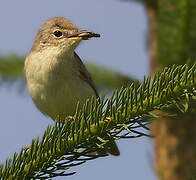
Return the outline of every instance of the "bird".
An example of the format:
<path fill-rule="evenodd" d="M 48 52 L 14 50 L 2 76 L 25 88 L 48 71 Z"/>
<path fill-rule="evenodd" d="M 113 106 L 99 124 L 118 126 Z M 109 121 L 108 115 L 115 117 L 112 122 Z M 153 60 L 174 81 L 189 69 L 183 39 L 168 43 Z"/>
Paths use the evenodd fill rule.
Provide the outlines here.
<path fill-rule="evenodd" d="M 81 104 L 85 103 L 87 99 L 95 98 L 99 98 L 99 96 L 94 81 L 79 56 L 76 54 L 75 50 L 81 41 L 89 39 L 93 37 L 99 37 L 101 35 L 88 30 L 80 30 L 77 26 L 67 19 L 63 17 L 55 17 L 50 19 L 49 19 L 39 28 L 33 45 L 25 60 L 25 65 L 24 69 L 26 77 L 28 89 L 31 97 L 34 103 L 41 112 L 55 121 L 59 117 L 74 116 L 78 102 Z M 112 140 L 109 144 L 108 148 L 102 151 L 103 154 L 109 153 L 116 156 L 120 154 L 119 150 L 115 142 Z"/>

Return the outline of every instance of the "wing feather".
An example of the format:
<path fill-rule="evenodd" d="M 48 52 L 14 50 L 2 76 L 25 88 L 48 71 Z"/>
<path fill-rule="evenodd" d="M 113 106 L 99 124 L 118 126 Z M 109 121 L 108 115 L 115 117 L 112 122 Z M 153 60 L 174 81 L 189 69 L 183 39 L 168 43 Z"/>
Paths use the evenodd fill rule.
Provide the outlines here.
<path fill-rule="evenodd" d="M 87 70 L 79 56 L 74 52 L 75 59 L 76 59 L 79 71 L 79 77 L 88 84 L 89 84 L 89 85 L 94 91 L 97 98 L 99 97 L 99 96 L 94 83 L 92 78 L 90 74 Z"/>

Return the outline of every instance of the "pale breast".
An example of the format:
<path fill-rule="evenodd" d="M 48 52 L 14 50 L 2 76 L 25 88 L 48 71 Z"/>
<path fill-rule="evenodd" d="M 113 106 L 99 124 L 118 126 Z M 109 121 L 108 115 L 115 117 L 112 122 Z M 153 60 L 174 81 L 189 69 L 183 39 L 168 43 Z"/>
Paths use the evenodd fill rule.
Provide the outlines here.
<path fill-rule="evenodd" d="M 74 115 L 76 106 L 78 102 L 78 101 L 83 104 L 89 97 L 89 99 L 93 96 L 95 96 L 94 92 L 89 85 L 82 81 L 77 78 L 68 78 L 63 81 L 57 81 L 53 84 L 49 84 L 45 85 L 43 84 L 36 87 L 38 88 L 33 90 L 35 90 L 37 94 L 36 94 L 35 98 L 32 97 L 39 109 L 44 113 L 53 118 L 54 118 L 58 115 L 63 116 Z"/>
<path fill-rule="evenodd" d="M 71 59 L 61 60 L 59 63 L 59 59 L 55 59 L 48 61 L 43 61 L 43 57 L 41 60 L 38 58 L 34 58 L 35 60 L 34 62 L 30 62 L 27 57 L 25 65 L 25 69 L 26 75 L 29 91 L 34 102 L 40 111 L 54 119 L 59 115 L 62 116 L 74 115 L 76 107 L 78 100 L 81 104 L 85 103 L 88 98 L 90 99 L 92 96 L 96 97 L 94 90 L 89 86 L 89 84 L 82 80 L 77 74 L 77 70 L 74 64 Z"/>

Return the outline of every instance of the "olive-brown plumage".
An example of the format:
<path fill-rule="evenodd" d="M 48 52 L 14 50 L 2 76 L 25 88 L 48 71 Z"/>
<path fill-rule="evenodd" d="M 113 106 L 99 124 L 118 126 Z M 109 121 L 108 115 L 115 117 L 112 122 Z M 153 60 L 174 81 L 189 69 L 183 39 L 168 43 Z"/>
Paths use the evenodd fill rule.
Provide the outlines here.
<path fill-rule="evenodd" d="M 74 50 L 82 40 L 86 40 L 92 37 L 98 37 L 101 35 L 85 30 L 81 31 L 75 25 L 65 18 L 61 17 L 56 17 L 46 21 L 39 29 L 33 46 L 25 61 L 25 71 L 29 92 L 34 102 L 40 111 L 54 120 L 58 117 L 73 116 L 78 102 L 81 104 L 85 103 L 87 99 L 91 99 L 93 97 L 97 98 L 98 94 L 93 81 L 89 73 L 80 59 Z M 119 155 L 119 151 L 115 143 L 111 143 L 112 147 L 107 149 L 112 154 Z"/>

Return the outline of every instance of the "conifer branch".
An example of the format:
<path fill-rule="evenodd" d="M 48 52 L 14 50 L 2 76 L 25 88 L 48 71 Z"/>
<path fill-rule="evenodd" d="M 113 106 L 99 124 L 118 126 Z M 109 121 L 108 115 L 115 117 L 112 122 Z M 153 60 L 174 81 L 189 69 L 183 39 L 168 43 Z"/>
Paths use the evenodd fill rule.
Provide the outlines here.
<path fill-rule="evenodd" d="M 98 90 L 104 90 L 106 89 L 111 91 L 111 90 L 119 88 L 122 86 L 126 87 L 129 83 L 133 81 L 131 78 L 123 74 L 109 68 L 87 62 L 85 64 L 96 84 L 98 88 Z M 22 82 L 23 89 L 24 89 L 26 81 L 25 82 L 24 73 L 24 63 L 25 57 L 13 54 L 10 55 L 0 56 L 0 84 L 7 83 L 12 84 L 10 83 L 17 82 Z"/>
<path fill-rule="evenodd" d="M 16 82 L 19 83 L 20 87 L 23 87 L 20 89 L 24 89 L 25 85 L 24 70 L 24 57 L 12 54 L 6 56 L 0 55 L 0 85 L 5 84 L 5 83 L 12 84 Z"/>
<path fill-rule="evenodd" d="M 5 179 L 45 179 L 57 176 L 65 176 L 74 174 L 74 172 L 70 172 L 69 168 L 80 165 L 85 162 L 100 157 L 97 155 L 93 155 L 91 153 L 103 148 L 106 148 L 111 139 L 132 138 L 144 136 L 148 136 L 148 125 L 152 119 L 158 115 L 152 114 L 152 111 L 156 109 L 162 109 L 175 108 L 180 110 L 179 113 L 185 113 L 189 108 L 189 102 L 196 100 L 196 63 L 191 67 L 185 66 L 174 66 L 170 68 L 165 68 L 162 73 L 157 73 L 151 83 L 150 81 L 150 77 L 144 79 L 143 83 L 139 85 L 138 81 L 131 83 L 129 87 L 116 90 L 111 97 L 107 99 L 103 97 L 100 101 L 96 100 L 95 106 L 91 106 L 89 101 L 87 101 L 82 110 L 78 107 L 74 117 L 74 121 L 70 122 L 68 118 L 65 119 L 65 123 L 56 123 L 53 127 L 49 125 L 40 141 L 39 138 L 33 140 L 30 148 L 26 149 L 22 148 L 20 153 L 15 153 L 12 159 L 8 159 L 5 164 L 0 166 L 0 178 Z M 90 107 L 90 115 L 88 112 Z"/>

